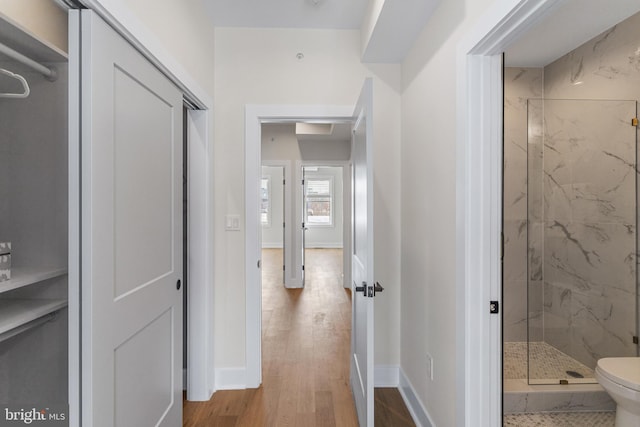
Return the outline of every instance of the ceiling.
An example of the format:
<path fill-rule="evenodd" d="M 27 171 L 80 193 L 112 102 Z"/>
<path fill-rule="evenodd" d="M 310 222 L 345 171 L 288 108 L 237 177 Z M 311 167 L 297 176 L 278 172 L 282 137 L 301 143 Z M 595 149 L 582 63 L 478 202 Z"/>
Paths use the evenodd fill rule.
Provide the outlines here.
<path fill-rule="evenodd" d="M 275 28 L 342 29 L 360 30 L 364 44 L 361 56 L 362 62 L 373 63 L 401 63 L 426 23 L 441 0 L 260 0 L 199 0 L 205 3 L 215 27 Z"/>
<path fill-rule="evenodd" d="M 314 132 L 302 133 L 296 131 L 296 136 L 299 141 L 351 141 L 351 132 L 352 124 L 349 122 L 343 122 L 341 123 L 337 123 L 327 124 L 330 128 L 330 133 L 312 133 Z"/>
<path fill-rule="evenodd" d="M 505 49 L 505 65 L 512 67 L 544 67 L 640 10 L 640 0 L 619 0 L 613 1 L 599 0 L 566 0 L 556 7 L 547 11 L 546 16 Z M 571 24 L 579 21 L 579 25 Z"/>
<path fill-rule="evenodd" d="M 206 4 L 215 26 L 222 27 L 288 28 L 341 29 L 360 29 L 368 1 L 364 0 L 223 0 L 203 0 Z"/>
<path fill-rule="evenodd" d="M 618 0 L 614 2 L 599 0 L 567 0 L 550 9 L 542 19 L 507 48 L 505 58 L 507 66 L 538 67 L 545 66 L 621 21 L 640 10 L 640 0 Z M 202 0 L 206 5 L 214 25 L 218 27 L 282 28 L 341 29 L 361 29 L 369 0 Z M 385 2 L 369 44 L 363 54 L 363 62 L 401 62 L 440 0 L 405 0 L 398 2 L 394 0 Z M 580 22 L 580 25 L 570 25 L 571 22 Z"/>

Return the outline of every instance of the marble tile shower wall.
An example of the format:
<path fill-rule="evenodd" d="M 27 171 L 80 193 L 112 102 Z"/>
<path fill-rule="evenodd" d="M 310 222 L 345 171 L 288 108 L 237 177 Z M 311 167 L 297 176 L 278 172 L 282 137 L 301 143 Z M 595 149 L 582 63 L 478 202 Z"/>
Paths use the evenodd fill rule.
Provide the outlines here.
<path fill-rule="evenodd" d="M 637 355 L 637 350 L 631 339 L 637 332 L 636 258 L 636 129 L 630 126 L 630 118 L 636 116 L 636 100 L 640 100 L 640 13 L 621 23 L 542 69 L 513 68 L 505 71 L 505 196 L 504 332 L 506 341 L 527 341 L 527 315 L 530 319 L 529 340 L 544 340 L 592 368 L 601 355 Z M 632 102 L 588 101 L 618 99 Z M 546 101 L 526 101 L 544 96 Z M 527 288 L 527 262 L 530 282 Z M 529 314 L 525 305 L 529 296 Z"/>
<path fill-rule="evenodd" d="M 640 98 L 640 14 L 636 14 L 544 68 L 545 128 L 544 157 L 544 207 L 545 224 L 544 257 L 544 340 L 590 367 L 594 367 L 598 358 L 605 356 L 632 356 L 638 353 L 631 339 L 637 332 L 637 283 L 636 176 L 637 172 L 636 129 L 630 125 L 631 118 L 636 116 L 637 102 Z"/>
<path fill-rule="evenodd" d="M 544 99 L 543 189 L 544 221 L 543 277 L 544 281 L 544 341 L 593 369 L 599 358 L 609 356 L 634 356 L 636 274 L 635 177 L 635 129 L 630 124 L 630 120 L 635 114 L 635 102 L 626 101 L 559 100 Z"/>

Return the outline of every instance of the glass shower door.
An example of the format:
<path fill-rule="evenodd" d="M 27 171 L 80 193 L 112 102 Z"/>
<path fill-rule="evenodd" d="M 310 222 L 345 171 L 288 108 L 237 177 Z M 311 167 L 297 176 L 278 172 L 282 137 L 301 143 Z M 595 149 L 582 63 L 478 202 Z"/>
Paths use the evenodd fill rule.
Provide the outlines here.
<path fill-rule="evenodd" d="M 636 115 L 636 101 L 570 100 L 547 100 L 528 100 L 528 162 L 527 201 L 528 277 L 528 376 L 530 384 L 546 384 L 595 382 L 593 371 L 600 357 L 637 356 L 637 306 L 637 174 L 636 129 L 630 122 Z"/>

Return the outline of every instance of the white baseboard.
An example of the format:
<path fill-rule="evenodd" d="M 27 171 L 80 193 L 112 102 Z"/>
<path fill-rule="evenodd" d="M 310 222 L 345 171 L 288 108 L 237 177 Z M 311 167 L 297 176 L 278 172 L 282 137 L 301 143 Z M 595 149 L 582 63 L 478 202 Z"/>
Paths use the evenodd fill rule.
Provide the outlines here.
<path fill-rule="evenodd" d="M 246 369 L 244 368 L 220 368 L 215 370 L 216 390 L 231 390 L 246 389 Z"/>
<path fill-rule="evenodd" d="M 306 242 L 306 249 L 343 249 L 343 243 L 316 243 Z M 283 247 L 282 243 L 272 243 L 262 241 L 262 249 L 282 249 Z"/>
<path fill-rule="evenodd" d="M 306 242 L 305 247 L 306 245 L 306 249 L 343 249 L 343 244 L 342 242 L 336 243 L 318 243 Z"/>
<path fill-rule="evenodd" d="M 401 368 L 399 370 L 399 390 L 408 409 L 417 427 L 433 427 L 434 424 L 430 416 L 418 397 L 412 385 Z"/>
<path fill-rule="evenodd" d="M 399 365 L 376 365 L 374 368 L 374 387 L 393 387 L 395 388 L 399 386 Z"/>
<path fill-rule="evenodd" d="M 288 289 L 297 289 L 302 288 L 304 287 L 302 281 L 300 280 L 296 280 L 290 279 L 287 283 L 285 279 L 285 287 Z"/>
<path fill-rule="evenodd" d="M 282 249 L 283 247 L 282 243 L 270 243 L 262 241 L 262 248 L 265 249 Z"/>

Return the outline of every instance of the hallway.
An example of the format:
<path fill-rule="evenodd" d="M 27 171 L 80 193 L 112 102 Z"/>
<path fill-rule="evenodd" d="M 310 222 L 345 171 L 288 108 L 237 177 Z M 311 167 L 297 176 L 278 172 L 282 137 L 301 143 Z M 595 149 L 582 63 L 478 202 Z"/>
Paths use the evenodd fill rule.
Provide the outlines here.
<path fill-rule="evenodd" d="M 207 426 L 358 426 L 349 383 L 349 368 L 351 309 L 350 291 L 342 287 L 342 249 L 319 249 L 307 250 L 306 267 L 306 288 L 302 289 L 285 289 L 282 284 L 282 249 L 264 249 L 262 261 L 263 299 L 262 339 L 263 351 L 263 385 L 258 389 L 218 391 L 209 402 L 184 402 L 184 427 Z M 413 426 L 411 418 L 396 389 L 376 389 L 376 425 Z"/>

